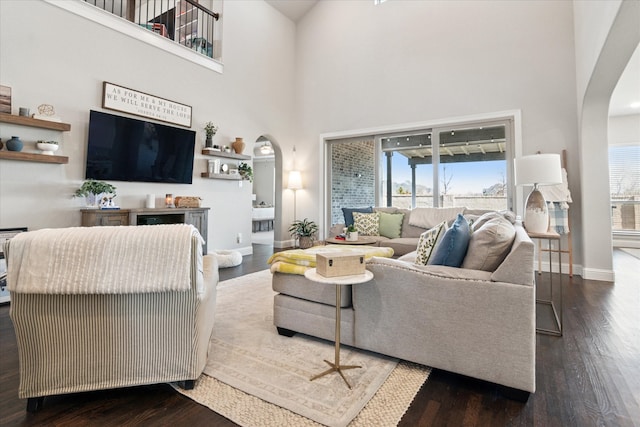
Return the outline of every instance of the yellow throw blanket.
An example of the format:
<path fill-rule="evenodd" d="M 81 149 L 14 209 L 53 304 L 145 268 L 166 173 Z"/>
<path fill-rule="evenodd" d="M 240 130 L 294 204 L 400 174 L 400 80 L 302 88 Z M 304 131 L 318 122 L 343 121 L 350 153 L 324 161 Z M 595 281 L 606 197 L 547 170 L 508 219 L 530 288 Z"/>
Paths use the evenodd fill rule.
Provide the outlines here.
<path fill-rule="evenodd" d="M 356 245 L 327 245 L 325 246 L 316 246 L 305 250 L 299 249 L 291 250 L 275 253 L 269 258 L 268 262 L 271 266 L 269 270 L 273 273 L 278 272 L 292 274 L 304 275 L 305 271 L 316 266 L 316 254 L 320 253 L 343 252 L 357 252 L 365 254 L 365 259 L 369 259 L 375 256 L 380 257 L 392 257 L 394 252 L 392 248 L 384 247 L 376 247 Z"/>

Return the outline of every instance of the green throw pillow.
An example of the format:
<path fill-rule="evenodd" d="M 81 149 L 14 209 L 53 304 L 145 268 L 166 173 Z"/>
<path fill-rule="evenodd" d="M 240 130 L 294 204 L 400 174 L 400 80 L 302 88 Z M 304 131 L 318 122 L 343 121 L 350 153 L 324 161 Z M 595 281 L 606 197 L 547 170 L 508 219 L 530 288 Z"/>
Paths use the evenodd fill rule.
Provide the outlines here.
<path fill-rule="evenodd" d="M 379 236 L 380 213 L 377 212 L 373 213 L 365 213 L 353 212 L 354 222 L 355 227 L 358 233 L 364 236 Z"/>
<path fill-rule="evenodd" d="M 439 224 L 421 234 L 418 243 L 416 257 L 414 263 L 418 265 L 427 265 L 428 262 L 434 248 L 439 243 L 447 228 L 447 224 L 445 220 Z"/>
<path fill-rule="evenodd" d="M 404 217 L 404 213 L 392 214 L 385 212 L 377 212 L 380 214 L 379 227 L 379 235 L 392 239 L 401 237 L 402 224 Z"/>

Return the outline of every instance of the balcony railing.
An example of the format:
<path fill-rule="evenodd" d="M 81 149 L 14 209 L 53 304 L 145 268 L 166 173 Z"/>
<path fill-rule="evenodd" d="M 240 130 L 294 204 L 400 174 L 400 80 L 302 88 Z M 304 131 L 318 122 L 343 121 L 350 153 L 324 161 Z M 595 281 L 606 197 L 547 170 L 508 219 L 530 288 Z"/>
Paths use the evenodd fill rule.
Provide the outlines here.
<path fill-rule="evenodd" d="M 175 42 L 211 58 L 219 58 L 214 42 L 215 38 L 215 22 L 219 19 L 220 15 L 209 10 L 192 0 L 84 0 L 85 2 L 143 27 Z"/>

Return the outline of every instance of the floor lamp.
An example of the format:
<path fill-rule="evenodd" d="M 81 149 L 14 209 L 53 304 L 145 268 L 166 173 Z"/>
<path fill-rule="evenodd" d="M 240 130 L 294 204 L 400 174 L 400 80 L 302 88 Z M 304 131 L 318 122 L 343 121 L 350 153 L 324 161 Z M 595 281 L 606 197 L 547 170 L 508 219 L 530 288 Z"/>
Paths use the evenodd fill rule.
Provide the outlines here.
<path fill-rule="evenodd" d="M 294 222 L 296 219 L 296 196 L 297 190 L 302 189 L 302 185 L 301 172 L 297 170 L 293 170 L 289 172 L 288 184 L 287 188 L 293 190 L 294 194 Z"/>
<path fill-rule="evenodd" d="M 549 218 L 547 204 L 542 194 L 538 189 L 538 185 L 547 185 L 558 184 L 562 182 L 562 175 L 560 158 L 560 154 L 534 154 L 536 155 L 523 156 L 515 160 L 515 177 L 516 185 L 532 185 L 535 186 L 528 196 L 525 204 L 524 221 L 524 225 L 527 231 L 533 233 L 547 233 L 549 225 Z"/>

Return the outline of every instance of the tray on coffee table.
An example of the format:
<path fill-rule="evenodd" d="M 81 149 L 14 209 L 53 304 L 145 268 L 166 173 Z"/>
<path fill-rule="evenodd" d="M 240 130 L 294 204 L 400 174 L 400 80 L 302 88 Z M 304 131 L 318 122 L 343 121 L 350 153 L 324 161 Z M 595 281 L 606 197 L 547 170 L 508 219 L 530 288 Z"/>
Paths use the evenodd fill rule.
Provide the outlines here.
<path fill-rule="evenodd" d="M 377 240 L 373 237 L 369 237 L 363 236 L 365 237 L 359 237 L 357 241 L 352 241 L 337 239 L 334 237 L 326 239 L 326 243 L 331 244 L 354 245 L 369 245 L 376 244 Z"/>

